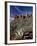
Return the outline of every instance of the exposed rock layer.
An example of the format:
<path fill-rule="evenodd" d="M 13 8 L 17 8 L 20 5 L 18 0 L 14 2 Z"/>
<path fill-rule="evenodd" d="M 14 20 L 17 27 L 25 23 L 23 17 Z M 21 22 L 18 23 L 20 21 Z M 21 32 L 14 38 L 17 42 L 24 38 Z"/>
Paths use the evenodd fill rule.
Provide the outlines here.
<path fill-rule="evenodd" d="M 13 20 L 10 24 L 10 40 L 23 40 L 28 39 L 32 39 L 33 36 L 32 31 L 33 31 L 32 28 L 33 24 L 32 26 L 32 15 L 27 15 L 29 16 L 16 16 L 14 20 L 14 22 Z"/>

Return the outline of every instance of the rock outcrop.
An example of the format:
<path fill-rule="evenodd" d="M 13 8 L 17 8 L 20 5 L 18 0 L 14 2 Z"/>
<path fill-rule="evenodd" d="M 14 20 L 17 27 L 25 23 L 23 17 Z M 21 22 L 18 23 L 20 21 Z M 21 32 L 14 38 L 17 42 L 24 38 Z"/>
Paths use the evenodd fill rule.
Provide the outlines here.
<path fill-rule="evenodd" d="M 32 18 L 33 20 L 32 15 L 26 15 L 28 16 L 22 15 L 16 15 L 14 21 L 13 20 L 10 24 L 10 40 L 19 40 L 32 39 L 33 37 L 33 25 L 32 20 Z M 30 34 L 30 32 L 31 32 L 31 33 Z"/>

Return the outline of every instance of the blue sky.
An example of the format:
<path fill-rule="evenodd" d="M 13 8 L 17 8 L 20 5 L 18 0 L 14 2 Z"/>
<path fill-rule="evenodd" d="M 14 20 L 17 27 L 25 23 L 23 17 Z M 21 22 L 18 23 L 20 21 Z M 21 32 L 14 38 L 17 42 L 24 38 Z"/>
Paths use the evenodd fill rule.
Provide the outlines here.
<path fill-rule="evenodd" d="M 10 6 L 10 17 L 14 16 L 18 14 L 26 14 L 27 11 L 27 14 L 32 14 L 33 10 L 33 7 L 31 6 Z"/>

